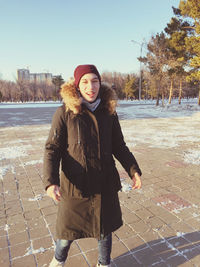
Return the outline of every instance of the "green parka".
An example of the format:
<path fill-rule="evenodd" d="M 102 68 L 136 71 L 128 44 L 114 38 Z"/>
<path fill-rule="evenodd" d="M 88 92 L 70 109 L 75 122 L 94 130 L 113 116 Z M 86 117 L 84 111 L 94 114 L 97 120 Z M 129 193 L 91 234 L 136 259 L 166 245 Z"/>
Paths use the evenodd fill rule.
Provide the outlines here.
<path fill-rule="evenodd" d="M 122 224 L 122 216 L 118 196 L 118 192 L 121 188 L 120 178 L 116 168 L 113 154 L 120 162 L 131 178 L 137 172 L 141 174 L 139 167 L 134 157 L 125 144 L 118 118 L 115 110 L 116 104 L 116 97 L 114 91 L 106 85 L 101 85 L 100 92 L 101 101 L 96 110 L 92 112 L 83 105 L 73 82 L 71 83 L 66 83 L 62 86 L 61 93 L 64 104 L 58 108 L 53 117 L 50 133 L 45 146 L 44 161 L 44 182 L 46 190 L 51 185 L 59 185 L 61 190 L 61 200 L 58 204 L 57 222 L 56 225 L 57 238 L 71 240 L 87 237 L 91 237 L 100 238 L 101 235 L 105 236 L 119 228 Z"/>

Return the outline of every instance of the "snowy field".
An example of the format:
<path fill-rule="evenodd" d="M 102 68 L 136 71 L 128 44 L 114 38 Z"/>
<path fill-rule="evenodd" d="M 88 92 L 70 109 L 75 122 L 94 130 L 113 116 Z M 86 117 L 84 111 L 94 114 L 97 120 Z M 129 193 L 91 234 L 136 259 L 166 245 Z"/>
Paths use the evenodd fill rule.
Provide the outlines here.
<path fill-rule="evenodd" d="M 197 99 L 192 99 L 188 100 L 183 100 L 180 106 L 175 99 L 171 105 L 160 106 L 156 107 L 154 101 L 119 101 L 119 105 L 117 109 L 126 142 L 129 147 L 134 149 L 134 147 L 141 144 L 153 148 L 167 149 L 170 148 L 178 148 L 183 145 L 185 146 L 184 151 L 181 151 L 181 157 L 186 163 L 200 165 L 200 106 L 197 105 Z M 60 103 L 30 103 L 28 104 L 0 104 L 0 136 L 6 135 L 6 132 L 12 131 L 13 127 L 17 128 L 29 125 L 40 125 L 40 128 L 34 127 L 32 132 L 36 131 L 31 141 L 39 142 L 43 148 L 46 139 L 48 130 L 50 126 L 51 117 Z M 14 172 L 13 166 L 2 164 L 6 160 L 13 159 L 19 157 L 27 157 L 27 151 L 31 150 L 31 146 L 29 142 L 16 137 L 16 139 L 10 140 L 7 143 L 0 141 L 0 178 L 2 179 L 5 174 L 8 170 Z M 25 162 L 26 165 L 41 163 L 43 159 L 38 157 L 35 161 Z"/>
<path fill-rule="evenodd" d="M 188 117 L 192 116 L 200 111 L 200 106 L 197 105 L 197 99 L 191 99 L 187 100 L 183 99 L 181 105 L 178 105 L 178 100 L 173 100 L 171 105 L 168 105 L 166 102 L 164 107 L 160 106 L 155 106 L 155 101 L 119 101 L 118 104 L 117 110 L 120 120 L 137 119 L 142 119 L 165 118 L 184 117 Z M 25 125 L 29 125 L 48 124 L 51 122 L 52 116 L 58 106 L 62 104 L 59 102 L 52 102 L 44 103 L 39 103 L 0 103 L 0 127 L 5 127 Z"/>
<path fill-rule="evenodd" d="M 185 117 L 189 116 L 189 117 L 194 114 L 200 112 L 200 107 L 197 103 L 197 99 L 182 99 L 182 102 L 179 106 L 178 101 L 178 99 L 172 100 L 172 102 L 170 106 L 166 100 L 163 108 L 160 101 L 159 107 L 154 104 L 157 102 L 151 100 L 145 101 L 118 101 L 119 105 L 117 109 L 120 119 L 129 119 L 150 118 L 162 118 Z"/>
<path fill-rule="evenodd" d="M 179 106 L 177 99 L 170 105 L 167 104 L 163 107 L 159 106 L 157 108 L 153 102 L 146 102 L 138 103 L 134 106 L 130 104 L 128 107 L 126 103 L 130 103 L 132 102 L 121 101 L 118 111 L 119 116 L 121 120 L 121 124 L 127 145 L 131 147 L 141 144 L 146 144 L 148 147 L 165 149 L 172 148 L 178 148 L 181 146 L 185 146 L 186 150 L 182 151 L 182 157 L 186 163 L 198 165 L 200 166 L 200 107 L 197 103 L 197 99 L 192 99 L 188 100 L 182 100 L 182 104 Z"/>

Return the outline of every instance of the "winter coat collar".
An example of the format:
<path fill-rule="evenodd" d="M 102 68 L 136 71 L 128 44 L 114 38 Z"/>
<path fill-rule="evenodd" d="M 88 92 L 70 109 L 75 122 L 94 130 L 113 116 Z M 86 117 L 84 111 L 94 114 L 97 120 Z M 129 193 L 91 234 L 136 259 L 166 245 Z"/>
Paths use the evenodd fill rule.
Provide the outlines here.
<path fill-rule="evenodd" d="M 70 80 L 70 81 L 65 83 L 61 86 L 61 90 L 60 93 L 62 98 L 65 105 L 66 111 L 67 111 L 71 110 L 74 114 L 78 114 L 82 112 L 82 101 L 80 96 L 75 86 L 74 80 Z M 115 91 L 105 84 L 101 84 L 100 93 L 101 102 L 101 106 L 107 110 L 111 114 L 115 113 L 117 104 L 117 97 Z"/>

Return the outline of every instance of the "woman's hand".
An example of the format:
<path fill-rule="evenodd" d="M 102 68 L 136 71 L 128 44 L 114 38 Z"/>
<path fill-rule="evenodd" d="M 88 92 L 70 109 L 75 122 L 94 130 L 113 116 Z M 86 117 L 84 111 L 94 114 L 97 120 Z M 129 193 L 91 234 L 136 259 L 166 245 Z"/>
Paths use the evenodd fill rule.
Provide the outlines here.
<path fill-rule="evenodd" d="M 141 176 L 136 172 L 134 176 L 132 178 L 133 184 L 132 189 L 140 189 L 142 185 L 141 180 Z"/>
<path fill-rule="evenodd" d="M 60 201 L 61 194 L 60 191 L 60 187 L 57 185 L 52 185 L 48 187 L 47 190 L 47 195 L 52 198 L 52 199 L 56 201 Z"/>

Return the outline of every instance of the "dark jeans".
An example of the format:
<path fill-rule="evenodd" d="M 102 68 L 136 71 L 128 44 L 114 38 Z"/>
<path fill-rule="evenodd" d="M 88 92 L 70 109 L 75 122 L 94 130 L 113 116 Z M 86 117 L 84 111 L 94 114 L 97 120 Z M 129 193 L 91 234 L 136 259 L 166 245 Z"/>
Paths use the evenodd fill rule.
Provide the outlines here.
<path fill-rule="evenodd" d="M 106 265 L 110 264 L 110 258 L 112 243 L 112 234 L 110 234 L 105 237 L 98 240 L 98 249 L 99 253 L 98 262 L 99 264 Z M 60 262 L 65 262 L 67 258 L 70 247 L 73 241 L 74 240 L 68 240 L 58 239 L 56 243 L 55 258 Z"/>

